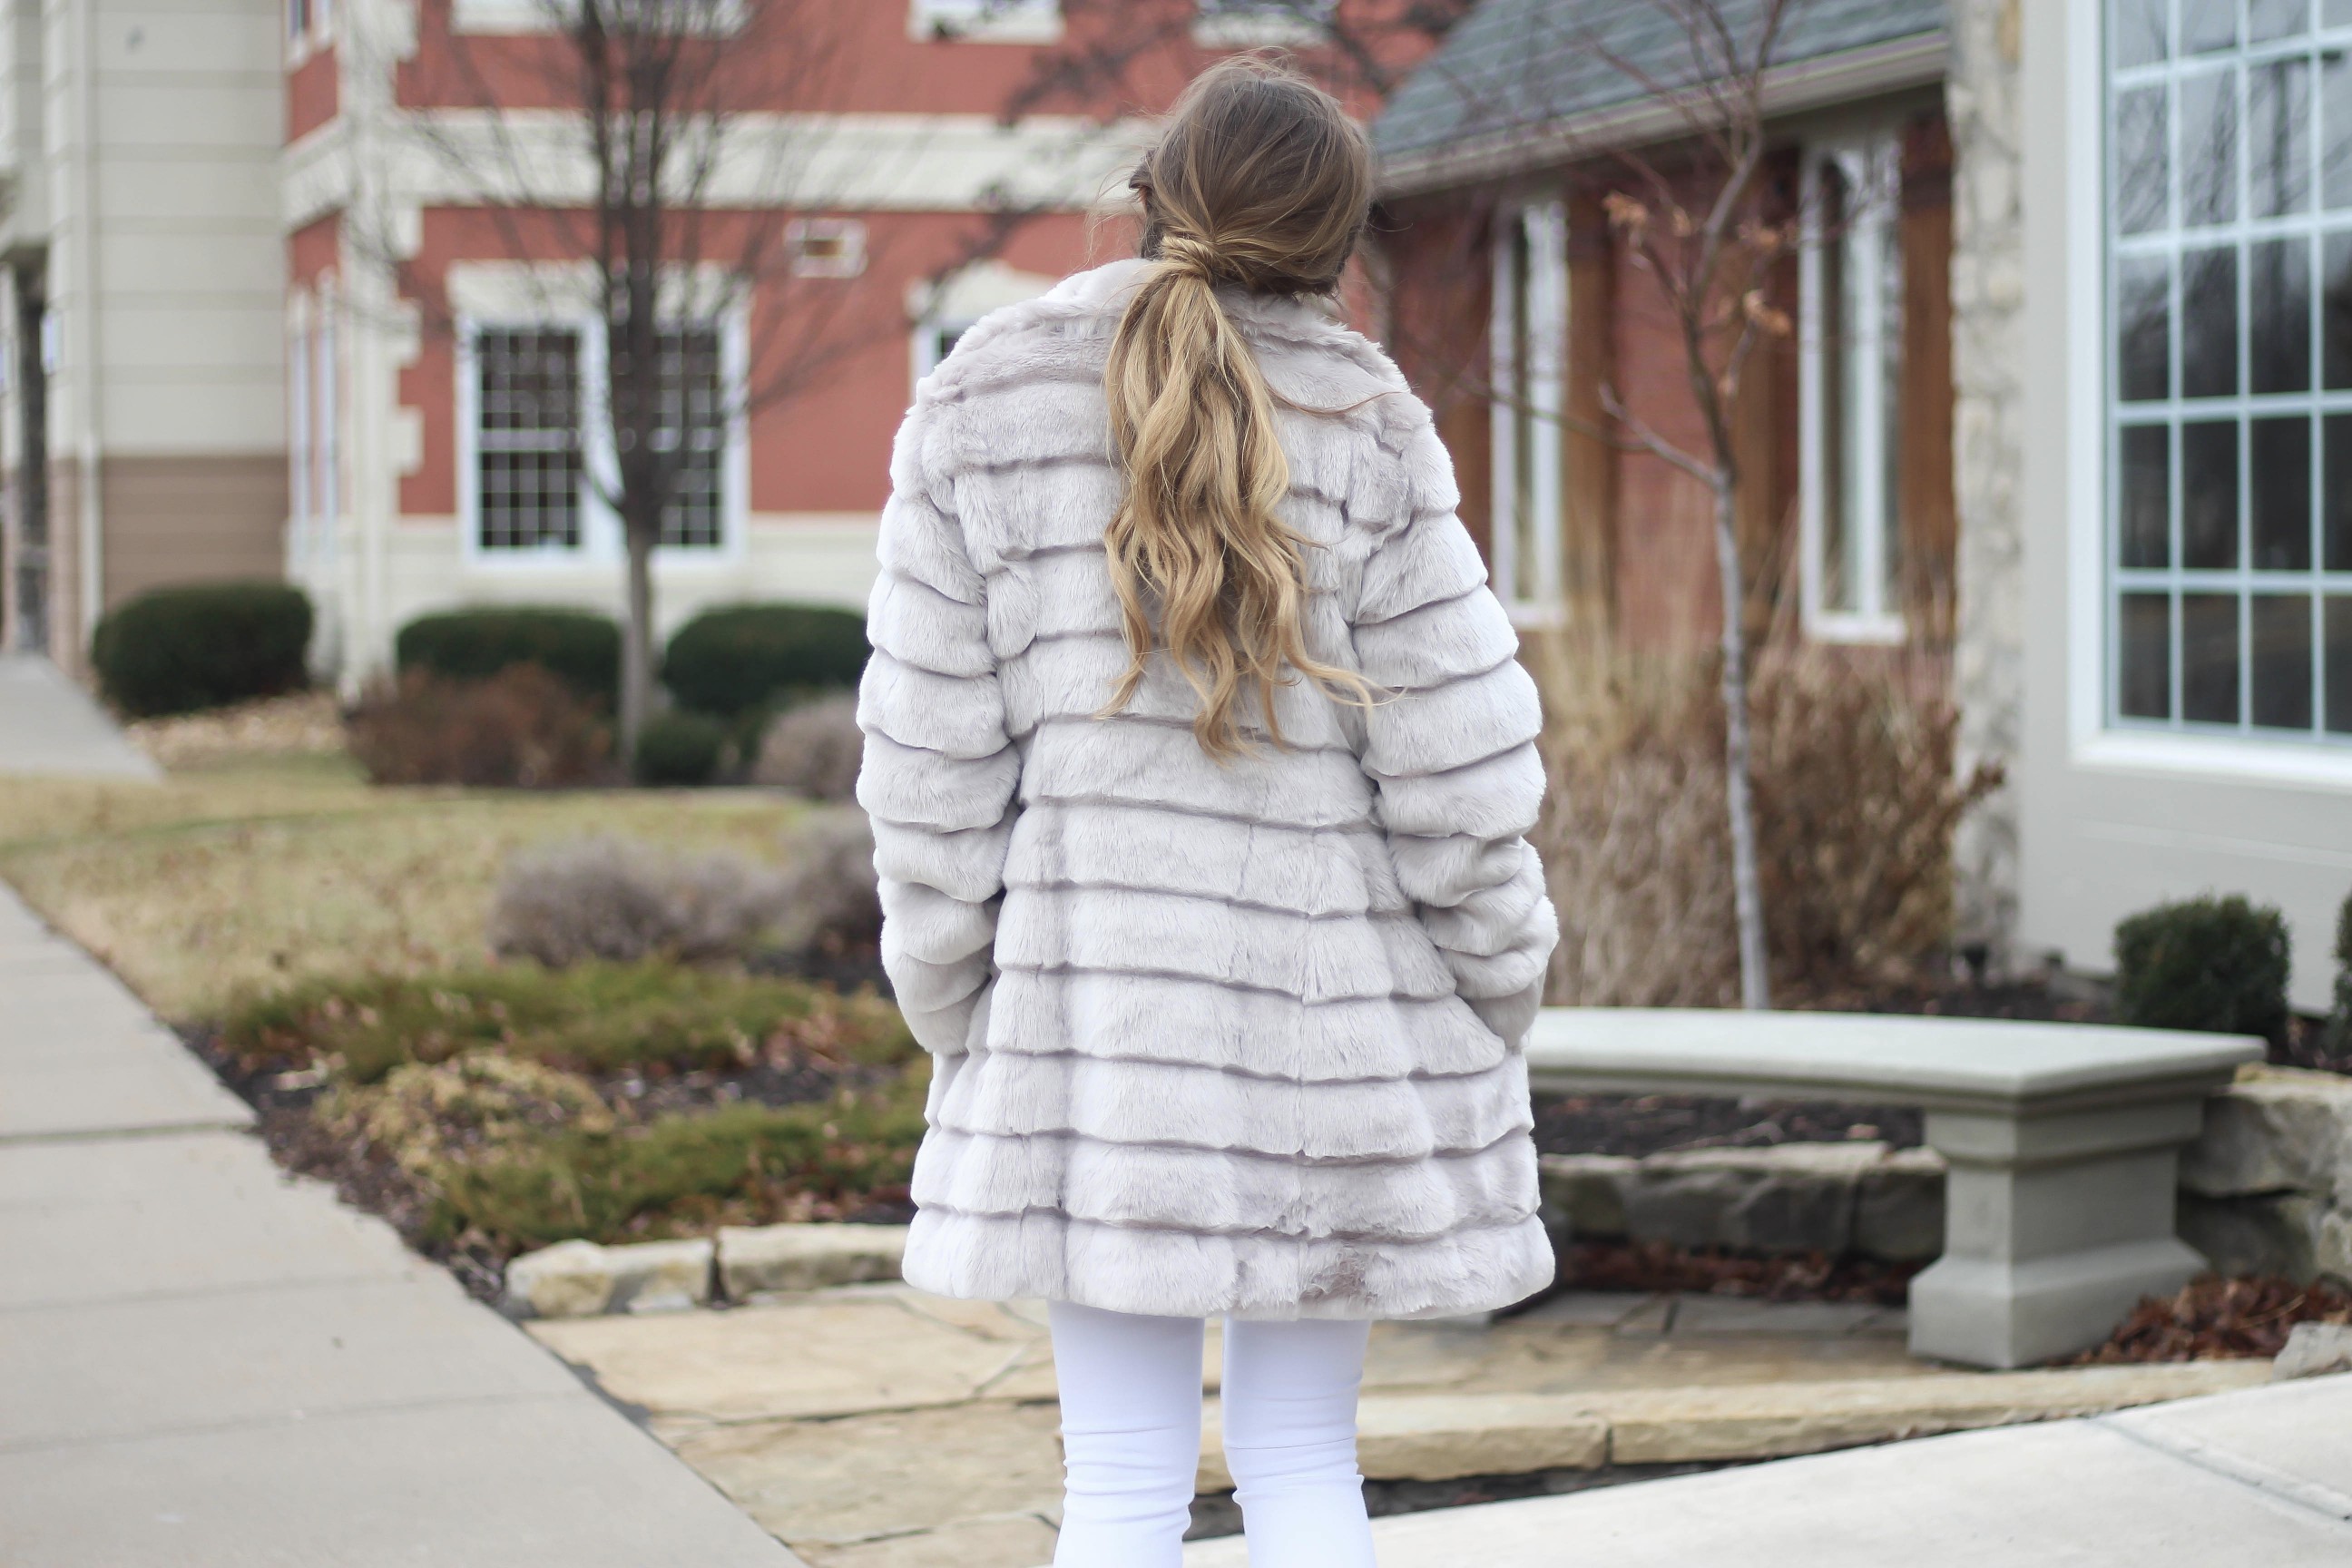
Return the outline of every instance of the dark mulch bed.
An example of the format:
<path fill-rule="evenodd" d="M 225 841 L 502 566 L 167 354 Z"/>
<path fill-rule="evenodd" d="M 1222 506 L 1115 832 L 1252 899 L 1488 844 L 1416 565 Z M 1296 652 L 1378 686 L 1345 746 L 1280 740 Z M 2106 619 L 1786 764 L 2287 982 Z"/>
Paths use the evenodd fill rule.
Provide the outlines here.
<path fill-rule="evenodd" d="M 280 1167 L 331 1184 L 343 1202 L 385 1219 L 411 1247 L 450 1268 L 475 1298 L 495 1304 L 502 1293 L 506 1254 L 465 1236 L 445 1240 L 432 1234 L 433 1200 L 387 1152 L 371 1144 L 335 1137 L 320 1126 L 311 1110 L 328 1086 L 323 1070 L 252 1070 L 222 1047 L 216 1029 L 202 1026 L 181 1031 L 186 1043 L 230 1089 L 255 1108 L 263 1141 Z M 880 1076 L 876 1069 L 800 1061 L 782 1064 L 762 1060 L 742 1069 L 665 1072 L 656 1065 L 627 1072 L 586 1076 L 607 1104 L 634 1121 L 741 1103 L 783 1106 L 826 1100 L 844 1087 L 869 1088 Z M 912 1205 L 883 1202 L 830 1217 L 870 1223 L 905 1223 L 913 1217 Z"/>
<path fill-rule="evenodd" d="M 2071 1364 L 2135 1363 L 2221 1358 L 2272 1357 L 2279 1352 L 2295 1324 L 2305 1322 L 2352 1323 L 2352 1292 L 2324 1283 L 2302 1285 L 2279 1278 L 2225 1278 L 2209 1274 L 2193 1280 L 2173 1298 L 2147 1298 L 2107 1342 L 2072 1359 Z"/>
<path fill-rule="evenodd" d="M 1824 1300 L 1899 1306 L 1906 1300 L 1908 1283 L 1924 1264 L 1895 1264 L 1855 1256 L 1833 1258 L 1817 1251 L 1800 1254 L 1746 1254 L 1721 1248 L 1690 1248 L 1656 1241 L 1599 1241 L 1572 1243 L 1562 1253 L 1552 1293 L 1567 1290 L 1708 1293 L 1777 1301 Z"/>

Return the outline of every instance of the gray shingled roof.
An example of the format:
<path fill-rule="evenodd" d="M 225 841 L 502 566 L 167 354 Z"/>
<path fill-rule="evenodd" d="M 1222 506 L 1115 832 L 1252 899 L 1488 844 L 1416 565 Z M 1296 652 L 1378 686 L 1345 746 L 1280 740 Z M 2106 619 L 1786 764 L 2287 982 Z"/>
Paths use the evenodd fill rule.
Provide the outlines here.
<path fill-rule="evenodd" d="M 1488 143 L 1637 104 L 1647 95 L 1643 85 L 1623 68 L 1628 64 L 1667 86 L 1689 84 L 1696 76 L 1690 37 L 1651 0 L 1486 0 L 1453 29 L 1438 51 L 1401 87 L 1373 127 L 1373 140 L 1385 167 L 1424 166 L 1474 143 Z M 1791 66 L 1916 39 L 1940 39 L 1946 27 L 1947 0 L 1796 0 L 1784 22 L 1775 60 Z M 1767 0 L 1716 0 L 1745 52 Z"/>

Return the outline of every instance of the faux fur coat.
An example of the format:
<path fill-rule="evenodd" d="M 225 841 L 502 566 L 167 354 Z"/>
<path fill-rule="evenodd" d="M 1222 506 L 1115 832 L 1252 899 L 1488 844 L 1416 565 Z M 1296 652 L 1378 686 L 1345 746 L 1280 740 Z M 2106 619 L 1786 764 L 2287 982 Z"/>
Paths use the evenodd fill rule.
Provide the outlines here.
<path fill-rule="evenodd" d="M 969 1298 L 1045 1297 L 1138 1314 L 1392 1318 L 1461 1314 L 1519 1300 L 1550 1279 L 1521 1047 L 1558 927 L 1526 838 L 1543 793 L 1537 695 L 1457 509 L 1452 467 L 1427 413 L 1379 350 L 1303 304 L 1232 295 L 1227 306 L 1276 392 L 1303 409 L 1278 415 L 1293 487 L 1281 516 L 1309 541 L 1305 637 L 1315 658 L 1359 670 L 1388 698 L 1367 711 L 1294 683 L 1276 701 L 1287 742 L 1220 765 L 1194 740 L 1192 691 L 1160 655 L 1127 710 L 1097 718 L 1128 659 L 1102 538 L 1120 497 L 1101 383 L 1110 335 L 1140 263 L 1099 268 L 981 321 L 920 388 L 896 443 L 858 714 L 866 742 L 857 796 L 873 819 L 885 916 L 882 955 L 913 1032 L 936 1058 L 904 1273 L 922 1289 Z"/>

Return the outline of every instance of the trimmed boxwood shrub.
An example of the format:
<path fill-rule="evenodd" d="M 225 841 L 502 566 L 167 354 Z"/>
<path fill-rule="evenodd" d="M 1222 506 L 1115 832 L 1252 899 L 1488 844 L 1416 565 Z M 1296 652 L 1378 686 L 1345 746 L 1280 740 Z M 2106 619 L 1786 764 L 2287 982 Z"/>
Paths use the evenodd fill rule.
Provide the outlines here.
<path fill-rule="evenodd" d="M 2352 894 L 2348 894 L 2339 910 L 2334 950 L 2337 969 L 2334 985 L 2333 1005 L 2324 1037 L 2324 1049 L 2329 1058 L 2343 1058 L 2347 1067 L 2352 1068 Z"/>
<path fill-rule="evenodd" d="M 2125 919 L 2115 930 L 2117 1021 L 2135 1026 L 2262 1036 L 2277 1048 L 2285 1045 L 2288 1025 L 2289 933 L 2278 909 L 2254 907 L 2240 896 L 2206 898 L 2162 905 Z"/>
<path fill-rule="evenodd" d="M 395 660 L 402 673 L 417 668 L 451 680 L 482 680 L 520 663 L 537 663 L 557 676 L 580 695 L 602 702 L 609 712 L 616 704 L 621 643 L 620 626 L 611 618 L 593 612 L 560 607 L 522 606 L 471 608 L 421 616 L 401 628 L 395 641 Z"/>
<path fill-rule="evenodd" d="M 674 710 L 651 716 L 640 729 L 634 767 L 639 783 L 649 785 L 698 786 L 710 784 L 717 775 L 727 738 L 727 726 L 719 720 L 703 713 Z"/>
<path fill-rule="evenodd" d="M 308 683 L 307 655 L 313 626 L 313 611 L 306 595 L 294 586 L 275 583 L 236 583 L 157 589 L 125 603 L 101 618 L 93 634 L 91 661 L 106 698 L 121 711 L 136 718 L 189 712 L 301 689 Z"/>
<path fill-rule="evenodd" d="M 663 679 L 682 708 L 734 719 L 767 707 L 789 694 L 854 686 L 862 672 L 868 649 L 863 616 L 834 607 L 782 604 L 754 604 L 714 608 L 697 616 L 672 637 L 664 658 Z"/>

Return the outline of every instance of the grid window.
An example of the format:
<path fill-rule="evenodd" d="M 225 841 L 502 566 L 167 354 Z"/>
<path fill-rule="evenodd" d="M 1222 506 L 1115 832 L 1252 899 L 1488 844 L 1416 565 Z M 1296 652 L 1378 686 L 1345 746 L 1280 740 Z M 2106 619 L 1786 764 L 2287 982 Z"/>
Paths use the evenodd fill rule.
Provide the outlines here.
<path fill-rule="evenodd" d="M 724 460 L 728 426 L 719 333 L 714 327 L 663 331 L 660 340 L 662 409 L 656 441 L 663 450 L 684 452 L 664 514 L 661 544 L 673 548 L 718 548 L 724 539 Z"/>
<path fill-rule="evenodd" d="M 2107 0 L 2108 703 L 2113 721 L 2131 727 L 2352 743 L 2352 0 Z"/>
<path fill-rule="evenodd" d="M 1506 211 L 1496 231 L 1491 342 L 1496 395 L 1490 413 L 1494 484 L 1490 534 L 1491 576 L 1499 595 L 1518 619 L 1538 623 L 1563 612 L 1561 444 L 1568 331 L 1567 232 L 1565 205 L 1549 199 Z"/>
<path fill-rule="evenodd" d="M 479 547 L 487 551 L 576 549 L 581 545 L 585 476 L 581 419 L 582 333 L 576 327 L 485 328 L 476 335 L 478 530 Z"/>

